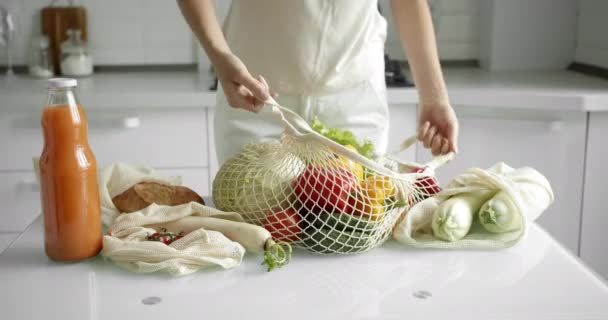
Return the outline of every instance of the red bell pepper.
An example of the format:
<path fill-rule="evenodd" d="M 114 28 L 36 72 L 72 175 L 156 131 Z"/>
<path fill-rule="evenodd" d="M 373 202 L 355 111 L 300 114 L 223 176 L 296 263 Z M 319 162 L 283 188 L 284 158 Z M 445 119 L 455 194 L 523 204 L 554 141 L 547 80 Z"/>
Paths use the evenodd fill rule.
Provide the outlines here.
<path fill-rule="evenodd" d="M 281 241 L 292 242 L 297 241 L 302 230 L 300 226 L 301 218 L 293 209 L 286 209 L 288 210 L 272 213 L 267 216 L 263 223 L 263 227 L 270 232 L 273 239 L 277 241 Z"/>
<path fill-rule="evenodd" d="M 439 184 L 435 178 L 431 176 L 418 178 L 414 184 L 415 190 L 415 194 L 411 195 L 409 199 L 410 206 L 413 206 L 414 204 L 432 196 L 440 192 L 441 190 Z M 411 172 L 416 173 L 423 173 L 425 170 L 425 168 L 416 168 Z"/>
<path fill-rule="evenodd" d="M 294 192 L 305 209 L 317 213 L 324 211 L 330 213 L 350 213 L 353 209 L 348 203 L 348 199 L 349 195 L 358 184 L 356 176 L 351 172 L 341 168 L 328 168 L 309 165 L 302 174 L 295 179 L 293 183 Z"/>

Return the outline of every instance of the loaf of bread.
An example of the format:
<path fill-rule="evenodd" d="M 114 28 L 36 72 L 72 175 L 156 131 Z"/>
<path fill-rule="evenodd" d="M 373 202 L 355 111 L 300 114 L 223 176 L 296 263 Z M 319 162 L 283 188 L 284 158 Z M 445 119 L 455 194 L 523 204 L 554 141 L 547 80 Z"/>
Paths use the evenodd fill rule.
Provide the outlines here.
<path fill-rule="evenodd" d="M 188 188 L 183 186 L 176 186 L 154 182 L 141 182 L 134 185 L 122 193 L 112 198 L 113 203 L 118 210 L 123 213 L 129 213 L 143 209 L 153 203 L 160 205 L 165 205 L 174 206 L 192 202 L 204 203 L 203 199 L 195 192 Z"/>

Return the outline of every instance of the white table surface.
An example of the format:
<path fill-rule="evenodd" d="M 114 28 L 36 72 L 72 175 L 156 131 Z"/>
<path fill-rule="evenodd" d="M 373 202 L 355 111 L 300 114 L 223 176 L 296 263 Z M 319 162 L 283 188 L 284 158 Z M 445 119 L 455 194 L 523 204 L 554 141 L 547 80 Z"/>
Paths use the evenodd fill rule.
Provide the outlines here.
<path fill-rule="evenodd" d="M 18 233 L 10 232 L 0 232 L 0 253 L 3 252 L 18 235 Z"/>
<path fill-rule="evenodd" d="M 524 71 L 490 72 L 476 68 L 445 68 L 444 72 L 452 104 L 479 107 L 583 112 L 608 110 L 608 81 L 599 78 L 568 71 Z M 195 72 L 109 72 L 96 74 L 89 78 L 79 79 L 80 100 L 86 108 L 127 108 L 131 107 L 158 108 L 176 108 L 180 107 L 195 108 L 215 106 L 215 92 L 208 90 L 212 78 Z M 27 109 L 39 111 L 46 99 L 46 80 L 33 79 L 24 75 L 13 81 L 0 81 L 0 110 L 20 110 Z M 416 104 L 418 99 L 416 88 L 390 88 L 387 92 L 388 104 Z"/>
<path fill-rule="evenodd" d="M 536 225 L 532 225 L 528 238 L 513 248 L 500 251 L 446 251 L 405 249 L 392 241 L 363 255 L 320 257 L 297 250 L 290 265 L 269 273 L 260 265 L 261 256 L 247 255 L 241 266 L 231 270 L 211 269 L 201 271 L 189 276 L 173 278 L 163 274 L 136 274 L 125 271 L 99 257 L 85 262 L 68 264 L 52 262 L 44 255 L 42 221 L 39 217 L 0 257 L 0 318 L 4 320 L 23 319 L 59 319 L 63 320 L 102 319 L 275 319 L 287 320 L 310 319 L 562 319 L 608 319 L 608 286 L 598 277 Z"/>

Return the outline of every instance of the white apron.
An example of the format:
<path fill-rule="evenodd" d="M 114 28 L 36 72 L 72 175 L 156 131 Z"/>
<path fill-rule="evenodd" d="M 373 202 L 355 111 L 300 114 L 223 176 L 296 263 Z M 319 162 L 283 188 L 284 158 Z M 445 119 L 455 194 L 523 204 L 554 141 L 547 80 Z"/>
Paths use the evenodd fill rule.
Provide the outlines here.
<path fill-rule="evenodd" d="M 377 1 L 357 0 L 307 0 L 295 1 L 273 0 L 233 0 L 224 28 L 226 38 L 231 49 L 244 63 L 254 77 L 260 74 L 264 76 L 273 90 L 279 93 L 278 103 L 293 110 L 309 121 L 316 117 L 329 126 L 351 130 L 361 139 L 371 139 L 380 155 L 386 151 L 388 136 L 388 111 L 384 73 L 384 44 L 386 37 L 386 22 L 377 9 Z M 277 139 L 282 131 L 282 127 L 270 110 L 266 109 L 257 114 L 229 107 L 220 85 L 218 89 L 214 128 L 216 151 L 219 164 L 239 152 L 245 143 Z"/>

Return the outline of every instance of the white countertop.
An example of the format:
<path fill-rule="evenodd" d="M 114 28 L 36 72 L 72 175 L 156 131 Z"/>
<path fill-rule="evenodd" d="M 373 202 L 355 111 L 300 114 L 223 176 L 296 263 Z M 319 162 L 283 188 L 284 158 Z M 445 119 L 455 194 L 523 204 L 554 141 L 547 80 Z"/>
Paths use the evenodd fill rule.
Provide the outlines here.
<path fill-rule="evenodd" d="M 260 265 L 261 256 L 247 255 L 242 265 L 232 270 L 210 269 L 180 278 L 172 278 L 163 274 L 132 274 L 98 257 L 86 262 L 65 264 L 52 262 L 44 255 L 42 222 L 39 217 L 0 257 L 0 312 L 4 320 L 60 319 L 64 320 L 101 319 L 281 319 L 423 319 L 608 319 L 608 286 L 539 227 L 532 225 L 527 239 L 512 248 L 499 251 L 450 251 L 405 249 L 391 242 L 364 254 L 348 256 L 320 256 L 297 251 L 290 265 L 269 273 Z"/>
<path fill-rule="evenodd" d="M 446 68 L 445 74 L 452 102 L 455 106 L 462 105 L 484 107 L 501 107 L 557 111 L 608 111 L 608 81 L 568 71 L 510 72 L 489 72 L 474 68 Z M 164 107 L 213 107 L 215 103 L 215 92 L 209 90 L 210 78 L 194 72 L 110 72 L 97 74 L 92 77 L 79 80 L 81 102 L 88 108 Z M 36 110 L 44 104 L 46 87 L 45 80 L 37 80 L 24 76 L 10 82 L 0 79 L 0 110 L 32 108 Z M 417 102 L 417 94 L 415 88 L 392 88 L 387 91 L 389 104 L 412 104 Z"/>

